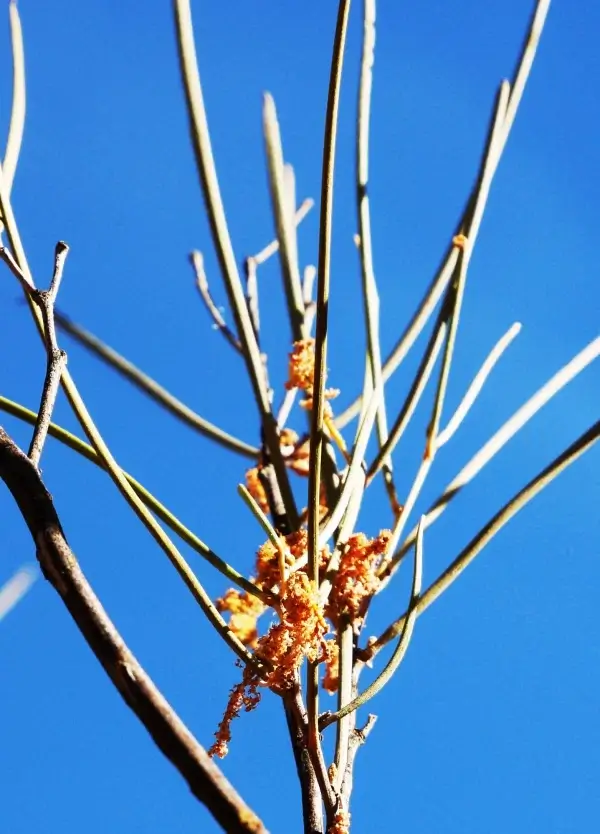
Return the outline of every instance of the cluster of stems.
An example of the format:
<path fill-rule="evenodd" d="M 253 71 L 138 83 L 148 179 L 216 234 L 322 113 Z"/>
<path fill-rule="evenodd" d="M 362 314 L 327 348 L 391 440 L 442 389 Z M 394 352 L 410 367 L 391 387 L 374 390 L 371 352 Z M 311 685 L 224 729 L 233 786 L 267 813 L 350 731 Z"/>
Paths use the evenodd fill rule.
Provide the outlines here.
<path fill-rule="evenodd" d="M 14 64 L 13 102 L 8 140 L 0 175 L 0 218 L 5 239 L 0 256 L 21 286 L 45 346 L 47 361 L 40 405 L 35 412 L 0 395 L 0 409 L 35 427 L 27 454 L 17 448 L 5 430 L 0 430 L 0 471 L 30 527 L 45 576 L 52 582 L 96 655 L 131 708 L 226 831 L 264 832 L 264 825 L 227 782 L 211 758 L 227 753 L 233 718 L 256 707 L 266 688 L 282 701 L 301 788 L 305 834 L 348 834 L 355 756 L 376 722 L 371 712 L 359 723 L 358 714 L 397 674 L 414 633 L 416 622 L 514 515 L 599 438 L 598 421 L 533 478 L 499 510 L 425 590 L 422 586 L 425 534 L 456 497 L 541 408 L 600 354 L 600 337 L 586 346 L 521 406 L 471 458 L 417 519 L 414 510 L 440 450 L 462 426 L 495 366 L 521 328 L 517 322 L 492 347 L 455 411 L 448 416 L 445 408 L 469 266 L 490 191 L 526 85 L 550 2 L 537 1 L 512 78 L 499 84 L 475 181 L 437 270 L 387 358 L 380 349 L 379 294 L 373 262 L 369 197 L 369 126 L 375 40 L 375 0 L 362 0 L 363 34 L 355 134 L 356 243 L 365 329 L 364 377 L 353 401 L 337 415 L 334 409 L 335 389 L 327 388 L 329 300 L 336 285 L 331 250 L 338 112 L 351 0 L 339 0 L 325 113 L 317 263 L 301 263 L 296 230 L 314 203 L 307 199 L 298 205 L 293 167 L 285 161 L 275 102 L 267 93 L 263 108 L 264 141 L 276 239 L 238 267 L 216 171 L 196 55 L 189 0 L 173 0 L 181 72 L 198 175 L 229 310 L 225 315 L 215 300 L 200 251 L 190 255 L 200 299 L 227 348 L 238 354 L 250 382 L 261 432 L 253 442 L 235 437 L 209 422 L 101 340 L 54 308 L 68 247 L 58 242 L 49 290 L 39 290 L 34 282 L 11 203 L 11 190 L 19 154 L 25 114 L 24 57 L 20 22 L 15 3 L 9 3 Z M 200 746 L 140 666 L 104 612 L 69 548 L 38 466 L 47 436 L 52 436 L 107 471 L 122 496 L 165 553 L 216 632 L 233 653 L 241 670 L 209 752 Z M 266 534 L 251 577 L 244 576 L 117 463 L 88 411 L 69 372 L 56 333 L 68 334 L 193 430 L 248 461 L 239 493 Z M 279 258 L 288 321 L 267 324 L 281 332 L 281 349 L 289 355 L 289 378 L 282 392 L 273 391 L 262 346 L 258 268 L 276 254 Z M 422 432 L 422 457 L 408 490 L 398 493 L 393 460 L 426 389 L 433 391 L 433 404 Z M 411 553 L 410 597 L 379 635 L 366 635 L 367 614 Z M 396 414 L 387 413 L 386 384 L 427 328 L 429 335 L 413 379 Z M 225 578 L 231 587 L 219 600 L 212 600 L 174 540 L 178 536 Z M 364 530 L 364 496 L 380 477 L 387 495 L 377 530 Z M 52 422 L 52 411 L 61 386 L 89 443 Z M 335 710 L 320 709 L 321 688 L 337 697 Z M 323 741 L 325 732 L 334 732 L 332 759 L 327 762 Z M 376 669 L 370 685 L 361 687 L 361 675 L 368 664 Z M 292 431 L 296 408 L 304 415 L 304 431 Z M 386 664 L 378 663 L 381 649 L 394 643 Z"/>

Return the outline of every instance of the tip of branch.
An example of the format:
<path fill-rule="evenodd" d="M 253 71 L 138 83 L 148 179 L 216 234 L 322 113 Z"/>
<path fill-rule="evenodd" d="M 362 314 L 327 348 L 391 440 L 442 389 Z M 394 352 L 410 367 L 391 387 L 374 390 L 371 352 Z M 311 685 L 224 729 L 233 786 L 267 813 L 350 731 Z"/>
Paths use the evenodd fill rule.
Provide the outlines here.
<path fill-rule="evenodd" d="M 265 92 L 263 95 L 263 118 L 266 123 L 277 123 L 277 114 L 274 99 L 271 93 Z"/>

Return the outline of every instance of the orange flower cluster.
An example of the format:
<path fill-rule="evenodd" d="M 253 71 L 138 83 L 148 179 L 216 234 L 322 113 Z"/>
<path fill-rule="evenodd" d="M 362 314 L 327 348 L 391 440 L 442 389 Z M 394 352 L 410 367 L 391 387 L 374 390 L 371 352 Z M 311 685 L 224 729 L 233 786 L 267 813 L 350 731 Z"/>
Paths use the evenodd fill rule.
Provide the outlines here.
<path fill-rule="evenodd" d="M 257 619 L 267 608 L 258 597 L 245 592 L 241 592 L 236 589 L 229 589 L 224 596 L 216 601 L 216 608 L 222 612 L 228 611 L 231 615 L 229 623 L 229 628 L 240 640 L 245 646 L 255 647 L 257 639 Z"/>
<path fill-rule="evenodd" d="M 294 684 L 296 673 L 305 657 L 312 662 L 320 661 L 325 651 L 324 635 L 330 629 L 323 615 L 323 609 L 319 599 L 318 589 L 304 572 L 298 571 L 290 576 L 280 599 L 280 622 L 271 626 L 266 635 L 259 639 L 256 650 L 256 656 L 270 665 L 264 679 L 265 685 L 280 691 L 288 689 Z"/>
<path fill-rule="evenodd" d="M 327 828 L 327 834 L 349 834 L 350 826 L 350 816 L 349 812 L 343 810 L 339 810 L 335 813 L 332 825 Z"/>
<path fill-rule="evenodd" d="M 381 581 L 377 575 L 377 570 L 386 552 L 391 533 L 386 530 L 373 539 L 368 539 L 362 532 L 351 536 L 345 546 L 338 571 L 334 578 L 326 613 L 336 628 L 341 616 L 346 616 L 358 626 L 362 622 L 362 604 L 378 590 Z"/>
<path fill-rule="evenodd" d="M 311 409 L 313 400 L 315 361 L 315 339 L 310 338 L 294 342 L 292 351 L 289 355 L 288 380 L 284 385 L 288 391 L 296 388 L 305 392 L 306 398 L 301 404 L 304 408 Z M 325 394 L 326 399 L 332 399 L 338 396 L 339 392 L 337 389 L 326 389 Z M 329 408 L 327 416 L 331 418 L 331 413 Z"/>
<path fill-rule="evenodd" d="M 337 647 L 334 641 L 325 641 L 325 635 L 329 630 L 317 589 L 306 574 L 306 566 L 294 572 L 294 564 L 307 553 L 308 535 L 304 528 L 284 538 L 288 574 L 281 590 L 278 609 L 280 622 L 272 625 L 264 636 L 258 638 L 257 619 L 267 607 L 253 595 L 232 588 L 216 603 L 219 610 L 231 612 L 229 627 L 245 645 L 253 647 L 257 658 L 265 663 L 265 673 L 260 679 L 246 666 L 242 682 L 232 688 L 225 714 L 215 734 L 216 740 L 210 750 L 210 755 L 222 757 L 226 754 L 231 736 L 230 725 L 243 709 L 249 711 L 256 707 L 260 699 L 259 685 L 282 691 L 294 685 L 296 673 L 305 658 L 313 662 L 324 660 L 333 670 L 337 655 Z M 266 591 L 281 583 L 279 551 L 269 540 L 257 551 L 255 584 Z M 323 547 L 320 554 L 321 568 L 325 569 L 330 557 L 328 547 Z M 332 670 L 328 678 L 333 687 L 334 675 Z"/>
<path fill-rule="evenodd" d="M 216 740 L 208 752 L 212 756 L 225 757 L 231 737 L 231 724 L 243 708 L 248 712 L 256 707 L 260 699 L 259 686 L 265 686 L 280 691 L 288 689 L 294 684 L 297 671 L 305 657 L 312 662 L 321 660 L 326 652 L 324 636 L 329 627 L 324 617 L 317 589 L 302 570 L 291 574 L 284 585 L 279 604 L 280 622 L 271 626 L 264 636 L 257 640 L 256 621 L 264 606 L 255 598 L 231 589 L 219 602 L 220 610 L 231 610 L 230 628 L 246 643 L 251 637 L 257 659 L 264 661 L 266 670 L 261 679 L 248 667 L 244 669 L 243 681 L 232 688 L 226 710 L 215 735 Z M 272 585 L 277 567 L 276 548 L 269 542 L 258 551 L 257 562 L 260 576 Z M 290 556 L 295 560 L 292 549 L 306 543 L 306 532 L 302 531 L 291 536 Z"/>
<path fill-rule="evenodd" d="M 284 460 L 287 466 L 298 475 L 306 477 L 309 473 L 309 440 L 299 443 L 299 438 L 296 432 L 288 428 L 283 428 L 280 434 L 280 446 Z M 261 463 L 245 471 L 245 479 L 247 489 L 263 512 L 268 513 L 269 509 L 268 496 L 260 479 Z"/>
<path fill-rule="evenodd" d="M 307 477 L 309 473 L 309 439 L 300 444 L 298 434 L 289 428 L 285 428 L 281 431 L 280 442 L 285 462 L 290 469 L 300 476 Z"/>
<path fill-rule="evenodd" d="M 326 671 L 322 682 L 322 686 L 324 690 L 331 694 L 337 692 L 339 685 L 339 648 L 338 643 L 334 640 L 325 640 L 325 665 Z"/>
<path fill-rule="evenodd" d="M 254 648 L 256 658 L 265 665 L 261 678 L 247 666 L 244 671 L 242 681 L 232 688 L 225 714 L 215 734 L 216 740 L 210 750 L 210 755 L 222 757 L 227 754 L 231 723 L 243 710 L 250 711 L 256 707 L 260 699 L 259 687 L 268 687 L 281 693 L 295 684 L 298 670 L 305 658 L 312 662 L 325 662 L 326 668 L 322 687 L 332 694 L 339 687 L 339 650 L 336 640 L 324 638 L 329 630 L 327 618 L 337 627 L 341 616 L 348 616 L 357 626 L 361 623 L 364 603 L 378 588 L 380 583 L 376 571 L 386 551 L 390 536 L 389 531 L 383 531 L 373 540 L 360 533 L 348 540 L 341 557 L 339 569 L 334 579 L 329 600 L 325 611 L 320 600 L 318 588 L 306 573 L 306 565 L 294 569 L 297 562 L 306 557 L 309 537 L 305 528 L 282 539 L 285 558 L 286 578 L 282 583 L 279 549 L 270 540 L 259 548 L 256 558 L 256 575 L 253 581 L 260 589 L 269 590 L 278 585 L 280 589 L 278 609 L 279 622 L 271 626 L 265 635 L 258 637 L 257 620 L 267 608 L 259 599 L 250 594 L 231 588 L 217 603 L 218 610 L 231 612 L 229 627 L 244 644 Z M 323 547 L 320 554 L 320 569 L 325 570 L 330 557 L 329 548 Z M 345 833 L 341 816 L 332 832 Z"/>
<path fill-rule="evenodd" d="M 315 340 L 311 338 L 298 341 L 293 344 L 293 349 L 289 356 L 288 374 L 289 378 L 285 384 L 286 390 L 291 390 L 297 388 L 304 391 L 312 396 L 312 392 L 314 383 L 314 375 L 315 355 L 314 350 Z"/>
<path fill-rule="evenodd" d="M 231 722 L 238 717 L 243 707 L 247 713 L 254 709 L 260 701 L 260 694 L 257 690 L 259 682 L 257 678 L 247 666 L 244 671 L 243 680 L 231 689 L 226 711 L 215 735 L 216 740 L 207 752 L 210 757 L 224 758 L 228 751 L 228 745 L 231 739 Z"/>
<path fill-rule="evenodd" d="M 250 494 L 264 513 L 269 512 L 269 505 L 267 495 L 259 476 L 259 467 L 257 466 L 247 470 L 245 474 L 246 486 Z"/>
<path fill-rule="evenodd" d="M 220 612 L 227 612 L 231 614 L 229 627 L 244 645 L 254 648 L 257 644 L 257 620 L 266 610 L 266 605 L 254 595 L 234 589 L 229 589 L 222 597 L 216 600 L 216 606 Z M 259 548 L 256 556 L 254 584 L 261 590 L 270 590 L 281 583 L 279 560 L 279 551 L 271 541 L 268 541 Z M 308 537 L 306 529 L 302 529 L 283 538 L 287 573 L 293 571 L 295 563 L 307 553 Z M 320 555 L 321 569 L 325 569 L 330 556 L 328 548 L 323 547 Z"/>

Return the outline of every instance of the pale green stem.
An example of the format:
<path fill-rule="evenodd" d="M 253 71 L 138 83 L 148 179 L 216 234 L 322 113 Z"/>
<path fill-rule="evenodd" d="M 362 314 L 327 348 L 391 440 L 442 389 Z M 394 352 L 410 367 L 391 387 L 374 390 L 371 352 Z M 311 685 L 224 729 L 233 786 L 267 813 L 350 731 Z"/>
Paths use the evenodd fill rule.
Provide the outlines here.
<path fill-rule="evenodd" d="M 415 549 L 415 556 L 411 594 L 406 616 L 403 621 L 399 639 L 392 655 L 383 670 L 371 684 L 351 701 L 340 707 L 335 713 L 325 714 L 320 721 L 320 730 L 336 721 L 342 722 L 349 714 L 362 707 L 378 694 L 391 679 L 400 666 L 405 656 L 412 637 L 418 612 L 419 596 L 422 584 L 423 562 L 423 516 L 418 525 Z"/>
<path fill-rule="evenodd" d="M 391 454 L 406 430 L 423 394 L 434 368 L 438 357 L 443 346 L 447 331 L 447 324 L 441 320 L 432 334 L 408 394 L 388 437 L 385 443 L 376 456 L 368 471 L 368 480 L 372 479 L 384 464 L 387 455 Z"/>
<path fill-rule="evenodd" d="M 448 248 L 441 265 L 429 286 L 421 303 L 383 365 L 383 377 L 386 382 L 404 359 L 428 321 L 454 273 L 458 257 L 458 249 L 451 243 Z M 494 176 L 516 115 L 529 75 L 551 0 L 538 0 L 523 45 L 510 85 L 511 93 L 505 115 L 502 141 L 498 145 L 489 178 Z M 360 396 L 336 419 L 337 428 L 342 428 L 360 412 Z M 460 221 L 456 228 L 455 235 L 463 231 L 466 220 L 472 211 L 477 184 L 468 199 Z"/>
<path fill-rule="evenodd" d="M 435 448 L 439 449 L 451 439 L 465 419 L 496 364 L 509 346 L 519 333 L 521 329 L 521 323 L 515 323 L 501 338 L 489 353 L 458 406 L 445 428 L 437 435 Z"/>
<path fill-rule="evenodd" d="M 562 472 L 597 442 L 600 437 L 600 421 L 597 421 L 550 464 L 537 475 L 500 510 L 479 532 L 448 567 L 419 598 L 414 608 L 419 616 L 446 591 L 491 540 L 509 521 Z M 360 654 L 363 660 L 368 661 L 382 648 L 402 631 L 409 612 L 405 612 Z"/>
<path fill-rule="evenodd" d="M 350 722 L 348 718 L 347 705 L 352 704 L 353 688 L 352 684 L 354 641 L 353 622 L 341 620 L 338 627 L 339 665 L 338 710 L 336 714 L 340 716 L 336 729 L 336 735 L 334 761 L 336 772 L 336 778 L 334 784 L 338 792 L 345 774 L 347 765 L 350 735 Z M 322 724 L 318 729 L 322 730 Z"/>
<path fill-rule="evenodd" d="M 247 488 L 242 484 L 238 484 L 238 493 L 247 505 L 254 516 L 257 520 L 278 553 L 281 581 L 280 588 L 282 588 L 286 578 L 286 572 L 287 558 L 289 551 L 284 540 L 276 531 L 269 520 Z"/>
<path fill-rule="evenodd" d="M 275 104 L 272 96 L 268 93 L 264 95 L 263 114 L 263 124 L 272 207 L 275 221 L 276 235 L 278 241 L 283 280 L 293 342 L 305 339 L 304 322 L 304 306 L 295 239 L 296 232 L 294 219 L 295 205 L 290 205 L 290 196 L 296 192 L 292 182 L 287 183 L 281 139 Z"/>
<path fill-rule="evenodd" d="M 466 221 L 463 233 L 467 240 L 463 244 L 458 266 L 458 277 L 449 290 L 452 297 L 451 311 L 449 317 L 449 327 L 431 419 L 427 429 L 428 445 L 428 453 L 433 454 L 439 428 L 453 358 L 469 263 L 473 250 L 489 194 L 497 155 L 496 148 L 500 146 L 510 91 L 509 82 L 502 82 L 498 93 L 488 141 L 472 211 Z"/>
<path fill-rule="evenodd" d="M 255 459 L 259 456 L 259 449 L 229 434 L 200 416 L 148 375 L 100 339 L 74 322 L 64 314 L 57 312 L 55 317 L 59 328 L 71 335 L 76 341 L 111 367 L 178 419 L 202 435 L 212 440 L 225 448 L 247 457 Z"/>
<path fill-rule="evenodd" d="M 221 615 L 184 558 L 129 484 L 93 421 L 66 366 L 61 374 L 61 384 L 80 424 L 120 492 L 169 559 L 217 632 L 241 659 L 256 668 L 256 663 L 252 655 L 230 630 Z M 35 287 L 21 240 L 9 197 L 5 192 L 1 170 L 0 173 L 0 206 L 14 257 L 28 284 Z M 30 294 L 26 292 L 26 298 L 43 342 L 47 342 L 42 314 L 32 300 Z"/>
<path fill-rule="evenodd" d="M 450 502 L 465 486 L 473 480 L 476 476 L 532 417 L 582 371 L 600 356 L 600 336 L 591 342 L 562 368 L 516 411 L 478 451 L 447 486 L 441 495 L 427 511 L 425 526 L 430 526 L 444 511 Z M 413 529 L 386 568 L 385 575 L 390 577 L 414 542 L 417 529 Z"/>
<path fill-rule="evenodd" d="M 367 371 L 362 398 L 365 403 L 373 389 L 381 388 L 382 393 L 378 408 L 376 421 L 379 447 L 383 447 L 387 440 L 388 430 L 384 391 L 383 386 L 380 340 L 380 303 L 373 263 L 370 205 L 368 191 L 369 139 L 372 75 L 374 60 L 376 7 L 375 0 L 363 0 L 363 40 L 358 102 L 356 146 L 356 166 L 358 221 L 359 232 L 358 239 L 362 280 L 363 300 L 367 338 Z M 392 459 L 387 455 L 382 464 L 387 491 L 394 511 L 396 497 L 394 488 Z"/>
<path fill-rule="evenodd" d="M 259 598 L 267 605 L 273 605 L 277 599 L 262 591 L 221 558 L 190 530 L 165 506 L 137 480 L 131 475 L 123 471 L 124 476 L 147 507 L 168 527 L 189 545 L 192 549 L 230 581 L 246 592 Z M 99 467 L 105 469 L 103 461 L 94 448 L 55 423 L 50 423 L 48 434 Z M 25 422 L 35 426 L 37 413 L 0 395 L 0 409 Z"/>
<path fill-rule="evenodd" d="M 9 4 L 9 15 L 13 64 L 13 84 L 12 101 L 8 135 L 3 164 L 4 187 L 9 197 L 11 192 L 21 147 L 25 120 L 26 104 L 25 62 L 22 29 L 16 1 L 12 0 Z M 3 226 L 0 222 L 0 231 Z"/>
<path fill-rule="evenodd" d="M 188 112 L 191 136 L 206 209 L 213 239 L 230 305 L 264 432 L 265 440 L 276 474 L 291 529 L 296 530 L 299 525 L 299 518 L 287 471 L 280 448 L 277 422 L 271 410 L 270 395 L 263 366 L 263 361 L 247 304 L 232 245 L 217 176 L 200 78 L 196 53 L 189 0 L 174 0 L 178 50 Z"/>
<path fill-rule="evenodd" d="M 321 192 L 318 270 L 317 283 L 314 387 L 310 444 L 310 469 L 308 491 L 308 574 L 314 585 L 318 588 L 319 576 L 319 518 L 321 469 L 325 439 L 323 430 L 325 401 L 325 381 L 327 352 L 328 310 L 330 286 L 330 273 L 333 189 L 339 100 L 350 0 L 339 0 L 338 11 L 331 66 L 324 135 Z M 319 669 L 318 664 L 309 664 L 307 679 L 308 744 L 315 752 L 321 749 L 318 732 L 318 701 Z"/>

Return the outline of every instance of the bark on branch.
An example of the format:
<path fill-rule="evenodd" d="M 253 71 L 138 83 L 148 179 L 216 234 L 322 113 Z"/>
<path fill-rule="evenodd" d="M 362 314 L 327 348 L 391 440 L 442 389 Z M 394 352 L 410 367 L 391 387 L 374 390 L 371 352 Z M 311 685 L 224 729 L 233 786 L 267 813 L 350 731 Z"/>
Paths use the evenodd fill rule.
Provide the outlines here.
<path fill-rule="evenodd" d="M 37 556 L 44 575 L 56 589 L 85 639 L 125 701 L 146 728 L 159 748 L 186 780 L 194 796 L 202 802 L 226 832 L 234 834 L 268 834 L 262 822 L 240 797 L 160 692 L 126 645 L 91 588 L 67 542 L 51 498 L 35 466 L 0 426 L 0 476 L 12 494 L 30 531 L 36 546 Z"/>

